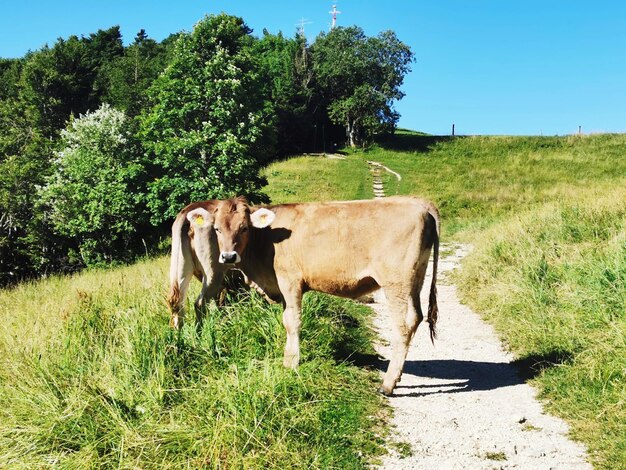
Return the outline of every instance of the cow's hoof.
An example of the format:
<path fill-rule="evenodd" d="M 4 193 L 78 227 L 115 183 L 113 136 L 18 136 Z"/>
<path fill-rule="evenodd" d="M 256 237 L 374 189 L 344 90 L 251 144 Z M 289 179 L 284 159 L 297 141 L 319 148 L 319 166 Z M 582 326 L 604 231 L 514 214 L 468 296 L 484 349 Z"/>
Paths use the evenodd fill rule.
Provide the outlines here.
<path fill-rule="evenodd" d="M 387 390 L 383 387 L 381 386 L 378 390 L 378 392 L 387 397 L 388 397 L 392 396 L 393 392 L 393 390 Z"/>
<path fill-rule="evenodd" d="M 179 317 L 171 317 L 170 319 L 169 326 L 174 329 L 178 330 L 182 329 L 183 323 L 183 319 Z"/>
<path fill-rule="evenodd" d="M 283 366 L 287 368 L 294 369 L 298 368 L 299 360 L 299 356 L 285 356 L 283 362 Z"/>

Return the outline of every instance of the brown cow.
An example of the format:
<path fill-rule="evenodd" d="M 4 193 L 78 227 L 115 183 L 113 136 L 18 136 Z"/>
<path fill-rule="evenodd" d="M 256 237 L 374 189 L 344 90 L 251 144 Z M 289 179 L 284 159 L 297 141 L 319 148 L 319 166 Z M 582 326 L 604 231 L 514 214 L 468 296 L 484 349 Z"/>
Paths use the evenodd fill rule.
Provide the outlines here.
<path fill-rule="evenodd" d="M 277 205 L 259 208 L 251 207 L 241 198 L 192 204 L 181 211 L 173 226 L 170 305 L 172 309 L 172 326 L 182 325 L 182 302 L 192 274 L 202 279 L 203 289 L 195 305 L 199 324 L 206 298 L 216 293 L 226 270 L 235 267 L 243 272 L 249 282 L 271 299 L 282 302 L 284 307 L 283 322 L 287 332 L 287 340 L 284 352 L 284 366 L 297 367 L 300 358 L 299 341 L 302 296 L 305 292 L 313 290 L 350 298 L 356 298 L 382 288 L 392 317 L 395 333 L 392 342 L 392 356 L 380 391 L 391 395 L 401 374 L 410 341 L 423 317 L 420 304 L 420 294 L 432 248 L 434 253 L 428 312 L 431 338 L 434 338 L 437 316 L 436 285 L 439 239 L 439 213 L 432 203 L 413 197 L 393 197 L 375 200 Z"/>

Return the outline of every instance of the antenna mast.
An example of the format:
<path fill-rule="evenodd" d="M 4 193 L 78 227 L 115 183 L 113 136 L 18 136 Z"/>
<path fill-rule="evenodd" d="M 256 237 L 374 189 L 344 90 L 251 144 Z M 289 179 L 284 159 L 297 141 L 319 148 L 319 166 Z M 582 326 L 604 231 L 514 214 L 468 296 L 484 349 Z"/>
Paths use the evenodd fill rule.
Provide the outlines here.
<path fill-rule="evenodd" d="M 306 20 L 308 19 L 301 18 L 301 20 L 297 23 L 296 24 L 297 28 L 297 32 L 300 36 L 304 38 L 305 36 L 305 26 L 306 24 L 310 24 L 313 22 Z"/>
<path fill-rule="evenodd" d="M 340 12 L 342 11 L 337 10 L 337 5 L 335 4 L 332 5 L 332 10 L 329 12 L 332 16 L 332 21 L 331 30 L 335 28 L 336 27 L 337 15 L 342 13 Z"/>

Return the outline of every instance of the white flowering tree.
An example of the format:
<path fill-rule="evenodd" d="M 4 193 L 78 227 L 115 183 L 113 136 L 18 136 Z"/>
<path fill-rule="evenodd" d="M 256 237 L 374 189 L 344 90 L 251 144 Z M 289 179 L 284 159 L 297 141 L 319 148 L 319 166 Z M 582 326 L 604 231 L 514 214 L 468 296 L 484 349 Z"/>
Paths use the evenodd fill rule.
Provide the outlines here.
<path fill-rule="evenodd" d="M 55 153 L 53 174 L 40 192 L 42 207 L 56 232 L 61 235 L 71 237 L 80 259 L 76 261 L 91 265 L 123 258 L 133 253 L 133 245 L 139 237 L 138 229 L 147 218 L 142 206 L 145 195 L 141 188 L 145 179 L 144 168 L 130 134 L 127 119 L 123 113 L 105 104 L 98 109 L 70 121 L 66 129 L 61 132 L 61 149 Z"/>
<path fill-rule="evenodd" d="M 257 62 L 251 54 L 251 31 L 240 18 L 222 14 L 206 17 L 195 25 L 193 32 L 179 38 L 171 63 L 148 91 L 153 105 L 141 118 L 140 136 L 154 165 L 154 179 L 149 184 L 148 205 L 150 209 L 152 222 L 156 224 L 171 220 L 182 207 L 192 201 L 241 195 L 259 200 L 259 190 L 264 182 L 259 175 L 260 163 L 273 152 L 271 110 L 264 98 Z"/>

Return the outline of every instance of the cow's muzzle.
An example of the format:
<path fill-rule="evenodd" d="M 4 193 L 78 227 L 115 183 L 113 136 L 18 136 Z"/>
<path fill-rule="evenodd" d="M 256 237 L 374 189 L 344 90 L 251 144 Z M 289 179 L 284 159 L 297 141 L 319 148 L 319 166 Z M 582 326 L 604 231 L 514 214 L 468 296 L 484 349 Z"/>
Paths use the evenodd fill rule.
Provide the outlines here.
<path fill-rule="evenodd" d="M 236 251 L 232 251 L 228 252 L 221 252 L 219 258 L 219 262 L 223 264 L 235 264 L 240 263 L 241 259 L 239 255 Z"/>

